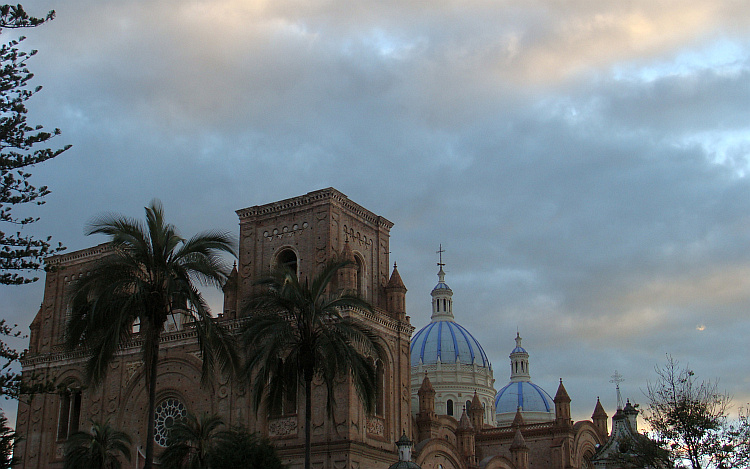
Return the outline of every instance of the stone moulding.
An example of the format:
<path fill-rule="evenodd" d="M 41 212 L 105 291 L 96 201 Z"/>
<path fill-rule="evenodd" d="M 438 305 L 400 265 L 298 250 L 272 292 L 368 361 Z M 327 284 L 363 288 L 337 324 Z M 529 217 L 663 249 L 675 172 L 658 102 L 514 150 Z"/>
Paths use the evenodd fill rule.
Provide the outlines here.
<path fill-rule="evenodd" d="M 374 435 L 380 437 L 384 437 L 384 420 L 380 418 L 372 416 L 368 416 L 366 422 L 367 434 Z"/>
<path fill-rule="evenodd" d="M 291 417 L 286 417 L 270 420 L 268 424 L 268 429 L 269 437 L 277 438 L 278 437 L 292 437 L 296 436 L 298 427 L 297 422 L 297 416 L 293 416 Z"/>
<path fill-rule="evenodd" d="M 265 215 L 290 209 L 297 207 L 302 207 L 309 206 L 313 202 L 328 200 L 334 200 L 339 204 L 372 224 L 385 228 L 389 230 L 393 227 L 393 223 L 383 217 L 376 215 L 368 210 L 353 202 L 344 194 L 333 188 L 329 188 L 311 192 L 305 195 L 269 204 L 250 207 L 235 211 L 241 220 L 260 215 Z"/>

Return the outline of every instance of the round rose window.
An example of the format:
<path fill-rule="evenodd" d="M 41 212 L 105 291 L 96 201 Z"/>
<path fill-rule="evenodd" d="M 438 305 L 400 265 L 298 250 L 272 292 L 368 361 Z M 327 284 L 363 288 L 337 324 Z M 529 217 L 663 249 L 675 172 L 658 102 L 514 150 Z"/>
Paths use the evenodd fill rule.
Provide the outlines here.
<path fill-rule="evenodd" d="M 154 441 L 162 447 L 167 447 L 169 430 L 174 423 L 187 415 L 187 410 L 183 404 L 176 398 L 167 398 L 159 403 L 155 409 L 154 436 Z"/>

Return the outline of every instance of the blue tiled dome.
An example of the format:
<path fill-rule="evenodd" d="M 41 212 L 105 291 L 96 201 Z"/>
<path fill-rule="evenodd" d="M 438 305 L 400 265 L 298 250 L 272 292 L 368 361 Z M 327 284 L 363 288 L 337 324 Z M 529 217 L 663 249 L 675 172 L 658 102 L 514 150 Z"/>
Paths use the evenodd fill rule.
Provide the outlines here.
<path fill-rule="evenodd" d="M 451 288 L 443 281 L 441 281 L 434 287 L 433 291 L 438 290 L 448 290 L 452 292 Z"/>
<path fill-rule="evenodd" d="M 496 414 L 507 413 L 515 413 L 518 407 L 522 407 L 522 411 L 533 412 L 554 412 L 554 405 L 552 397 L 540 387 L 528 381 L 510 382 L 498 392 L 495 399 Z"/>
<path fill-rule="evenodd" d="M 454 321 L 442 320 L 430 323 L 415 334 L 411 341 L 411 366 L 419 366 L 420 360 L 424 365 L 436 364 L 439 360 L 443 363 L 454 363 L 460 359 L 460 363 L 467 364 L 475 363 L 479 366 L 490 367 L 490 363 L 483 349 L 477 340 L 463 327 Z"/>

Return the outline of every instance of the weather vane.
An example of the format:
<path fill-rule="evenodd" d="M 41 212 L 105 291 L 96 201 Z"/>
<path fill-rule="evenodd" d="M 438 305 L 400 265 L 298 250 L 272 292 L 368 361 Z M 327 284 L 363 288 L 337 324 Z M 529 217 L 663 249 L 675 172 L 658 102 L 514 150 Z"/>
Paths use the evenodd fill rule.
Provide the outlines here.
<path fill-rule="evenodd" d="M 442 244 L 439 245 L 439 249 L 436 253 L 440 254 L 439 255 L 439 261 L 437 265 L 442 268 L 445 264 L 442 261 L 442 253 L 446 251 L 442 249 Z"/>
<path fill-rule="evenodd" d="M 619 384 L 625 380 L 621 374 L 615 369 L 615 373 L 611 377 L 610 383 L 616 384 L 617 402 L 617 409 L 620 410 L 622 409 L 622 400 L 620 388 Z"/>

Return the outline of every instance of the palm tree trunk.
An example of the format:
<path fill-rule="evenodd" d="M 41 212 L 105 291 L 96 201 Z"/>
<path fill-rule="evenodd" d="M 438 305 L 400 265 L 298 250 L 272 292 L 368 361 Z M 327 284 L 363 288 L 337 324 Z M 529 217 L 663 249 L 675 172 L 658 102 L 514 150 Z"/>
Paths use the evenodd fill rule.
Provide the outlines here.
<path fill-rule="evenodd" d="M 153 353 L 150 358 L 150 363 L 146 364 L 149 368 L 148 381 L 148 410 L 145 459 L 145 464 L 143 469 L 152 469 L 154 456 L 154 430 L 155 418 L 154 414 L 155 408 L 157 368 L 158 363 L 159 341 L 159 332 L 157 332 L 153 344 Z M 149 337 L 145 340 L 152 340 L 152 337 Z"/>
<path fill-rule="evenodd" d="M 305 375 L 305 469 L 310 469 L 311 459 L 311 422 L 312 418 L 311 413 L 312 413 L 311 398 L 312 377 L 309 378 Z"/>

